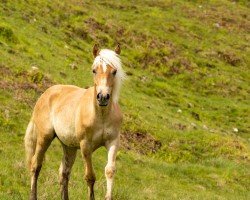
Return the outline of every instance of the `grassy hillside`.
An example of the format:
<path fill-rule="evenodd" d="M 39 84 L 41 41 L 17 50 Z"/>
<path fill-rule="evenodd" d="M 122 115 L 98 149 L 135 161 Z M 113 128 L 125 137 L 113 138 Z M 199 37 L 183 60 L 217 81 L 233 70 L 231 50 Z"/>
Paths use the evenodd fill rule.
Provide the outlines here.
<path fill-rule="evenodd" d="M 122 58 L 127 77 L 121 94 L 120 103 L 125 116 L 122 131 L 122 148 L 118 155 L 117 172 L 115 181 L 114 196 L 116 200 L 175 199 L 216 199 L 220 200 L 235 199 L 250 199 L 250 120 L 249 116 L 250 84 L 250 5 L 247 0 L 229 1 L 179 1 L 102 1 L 58 0 L 53 1 L 15 0 L 2 0 L 0 4 L 0 155 L 0 199 L 27 199 L 29 191 L 29 174 L 25 166 L 24 157 L 23 137 L 35 102 L 44 90 L 54 84 L 72 84 L 83 87 L 92 85 L 91 65 L 93 60 L 91 52 L 93 45 L 97 43 L 104 48 L 113 48 L 118 41 L 122 46 Z M 58 169 L 62 155 L 62 151 L 59 142 L 55 140 L 47 152 L 47 157 L 40 176 L 38 189 L 39 199 L 59 199 Z M 86 185 L 83 179 L 83 162 L 79 154 L 73 169 L 70 183 L 69 196 L 73 200 L 86 198 Z M 98 199 L 103 199 L 105 192 L 105 184 L 104 167 L 106 163 L 106 149 L 99 149 L 94 155 L 94 166 L 97 176 L 96 192 Z"/>

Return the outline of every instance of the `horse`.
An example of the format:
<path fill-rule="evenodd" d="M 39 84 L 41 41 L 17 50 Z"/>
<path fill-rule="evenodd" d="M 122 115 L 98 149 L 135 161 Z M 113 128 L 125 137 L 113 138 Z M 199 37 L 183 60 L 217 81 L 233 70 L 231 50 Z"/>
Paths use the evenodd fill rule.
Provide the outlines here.
<path fill-rule="evenodd" d="M 54 138 L 58 138 L 62 146 L 63 152 L 63 156 L 59 170 L 61 199 L 68 200 L 68 183 L 71 170 L 75 160 L 77 150 L 80 149 L 82 157 L 85 161 L 85 179 L 87 183 L 89 200 L 94 200 L 94 186 L 96 178 L 92 165 L 92 153 L 101 146 L 105 146 L 108 153 L 107 163 L 104 170 L 106 179 L 107 187 L 105 198 L 107 200 L 111 200 L 114 177 L 116 169 L 116 157 L 120 142 L 120 129 L 122 122 L 122 114 L 118 102 L 120 89 L 125 75 L 119 55 L 121 51 L 119 43 L 115 50 L 103 49 L 99 50 L 98 46 L 94 45 L 93 49 L 94 61 L 92 67 L 94 86 L 86 89 L 71 85 L 55 85 L 47 89 L 36 102 L 24 139 L 27 163 L 31 174 L 31 183 L 30 200 L 37 200 L 37 184 L 38 178 L 46 151 L 50 145 Z"/>

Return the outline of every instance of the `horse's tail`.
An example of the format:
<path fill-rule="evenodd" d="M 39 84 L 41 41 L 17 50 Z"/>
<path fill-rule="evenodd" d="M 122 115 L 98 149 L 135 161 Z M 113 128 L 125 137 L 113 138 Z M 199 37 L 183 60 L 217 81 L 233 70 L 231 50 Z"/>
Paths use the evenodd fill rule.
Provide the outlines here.
<path fill-rule="evenodd" d="M 37 136 L 35 130 L 35 124 L 31 121 L 30 121 L 27 128 L 24 140 L 25 145 L 26 157 L 26 161 L 29 168 L 31 167 L 31 162 L 32 158 L 35 153 L 37 138 Z"/>

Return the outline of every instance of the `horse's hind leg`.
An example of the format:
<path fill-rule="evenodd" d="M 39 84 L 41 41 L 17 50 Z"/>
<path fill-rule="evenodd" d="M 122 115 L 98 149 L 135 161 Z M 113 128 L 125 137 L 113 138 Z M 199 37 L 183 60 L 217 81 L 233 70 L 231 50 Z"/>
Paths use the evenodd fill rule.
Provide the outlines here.
<path fill-rule="evenodd" d="M 36 147 L 35 153 L 33 157 L 32 156 L 31 167 L 31 187 L 30 200 L 37 200 L 37 182 L 38 178 L 42 165 L 45 153 L 52 141 L 54 137 L 52 135 L 44 137 L 38 134 L 37 142 Z"/>
<path fill-rule="evenodd" d="M 59 171 L 61 190 L 61 196 L 62 200 L 68 200 L 68 183 L 71 170 L 72 167 L 74 163 L 76 155 L 77 150 L 76 148 L 72 148 L 65 146 L 67 145 L 62 144 L 63 149 L 63 153 L 64 153 L 62 161 L 60 167 Z"/>

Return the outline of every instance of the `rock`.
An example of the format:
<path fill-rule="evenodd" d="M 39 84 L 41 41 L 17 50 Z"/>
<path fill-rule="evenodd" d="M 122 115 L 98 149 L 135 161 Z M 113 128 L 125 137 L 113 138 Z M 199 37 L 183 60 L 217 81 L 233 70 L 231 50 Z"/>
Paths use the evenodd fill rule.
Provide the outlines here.
<path fill-rule="evenodd" d="M 234 127 L 233 129 L 233 133 L 234 132 L 238 133 L 238 128 Z"/>
<path fill-rule="evenodd" d="M 218 180 L 217 182 L 217 186 L 220 187 L 221 187 L 225 186 L 226 182 L 225 180 Z"/>
<path fill-rule="evenodd" d="M 214 23 L 214 25 L 216 28 L 220 28 L 221 27 L 219 23 Z"/>
<path fill-rule="evenodd" d="M 192 108 L 193 106 L 193 104 L 191 103 L 186 104 L 188 105 L 188 108 Z"/>
<path fill-rule="evenodd" d="M 179 109 L 178 108 L 177 113 L 182 113 L 182 111 L 183 110 Z"/>
<path fill-rule="evenodd" d="M 36 71 L 40 69 L 36 66 L 31 66 L 31 69 L 34 71 Z"/>
<path fill-rule="evenodd" d="M 196 124 L 192 122 L 191 125 L 193 128 L 197 128 L 197 125 Z"/>
<path fill-rule="evenodd" d="M 208 130 L 208 127 L 205 125 L 203 125 L 203 129 Z"/>
<path fill-rule="evenodd" d="M 5 108 L 4 114 L 6 119 L 9 119 L 10 117 L 10 111 L 6 109 Z"/>
<path fill-rule="evenodd" d="M 141 82 L 146 82 L 150 79 L 146 76 L 141 76 L 140 78 Z"/>
<path fill-rule="evenodd" d="M 200 185 L 196 185 L 195 187 L 199 190 L 205 191 L 206 189 L 204 186 Z"/>
<path fill-rule="evenodd" d="M 64 78 L 68 77 L 67 76 L 64 72 L 60 72 L 60 75 Z"/>
<path fill-rule="evenodd" d="M 71 69 L 75 70 L 79 68 L 77 66 L 76 63 L 71 63 L 70 65 Z"/>

